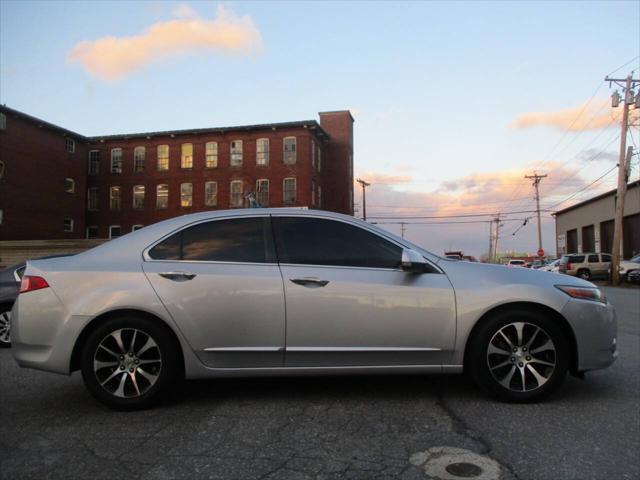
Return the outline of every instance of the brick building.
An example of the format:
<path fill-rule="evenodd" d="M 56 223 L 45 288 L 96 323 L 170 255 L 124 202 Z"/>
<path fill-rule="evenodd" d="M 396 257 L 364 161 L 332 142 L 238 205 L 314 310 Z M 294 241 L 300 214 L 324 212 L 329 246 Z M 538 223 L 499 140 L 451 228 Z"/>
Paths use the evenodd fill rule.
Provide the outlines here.
<path fill-rule="evenodd" d="M 353 119 L 348 111 L 320 112 L 320 123 L 314 120 L 220 128 L 212 128 L 87 137 L 0 105 L 0 240 L 86 238 L 106 238 L 121 235 L 139 227 L 178 215 L 212 209 L 249 207 L 252 197 L 263 206 L 303 206 L 349 214 L 353 214 Z"/>

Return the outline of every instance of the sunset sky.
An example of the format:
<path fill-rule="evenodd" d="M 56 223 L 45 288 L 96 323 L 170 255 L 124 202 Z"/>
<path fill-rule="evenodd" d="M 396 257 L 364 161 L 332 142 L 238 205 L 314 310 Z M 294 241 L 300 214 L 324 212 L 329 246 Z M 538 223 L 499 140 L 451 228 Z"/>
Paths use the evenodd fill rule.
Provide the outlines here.
<path fill-rule="evenodd" d="M 542 183 L 542 206 L 554 210 L 614 187 L 615 169 L 589 189 L 578 191 L 616 166 L 619 141 L 619 109 L 609 108 L 610 88 L 602 80 L 610 73 L 620 77 L 640 70 L 640 2 L 430 2 L 426 3 L 256 2 L 36 2 L 0 1 L 0 103 L 87 135 L 235 125 L 313 119 L 319 111 L 350 109 L 355 117 L 355 173 L 373 183 L 367 193 L 369 217 L 428 216 L 527 211 L 534 209 L 533 188 L 522 176 L 536 172 L 549 175 Z M 453 247 L 479 256 L 488 250 L 487 223 L 449 223 L 438 226 L 428 222 L 486 220 L 490 217 L 408 220 L 407 238 L 437 253 Z M 512 235 L 529 213 L 513 214 L 504 226 L 499 248 L 533 252 L 538 247 L 534 220 Z M 544 249 L 555 251 L 554 220 L 544 212 Z M 632 178 L 640 177 L 636 155 Z M 630 138 L 640 147 L 637 127 Z M 397 233 L 399 225 L 383 225 Z"/>

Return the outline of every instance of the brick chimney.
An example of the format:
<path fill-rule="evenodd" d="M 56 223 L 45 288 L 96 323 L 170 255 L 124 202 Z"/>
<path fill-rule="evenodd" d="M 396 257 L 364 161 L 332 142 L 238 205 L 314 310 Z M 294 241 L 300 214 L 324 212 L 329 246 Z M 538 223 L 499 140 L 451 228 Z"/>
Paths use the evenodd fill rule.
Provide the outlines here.
<path fill-rule="evenodd" d="M 323 204 L 322 209 L 353 215 L 353 127 L 354 119 L 348 110 L 319 112 L 321 126 L 329 135 L 331 139 L 324 145 L 322 162 Z"/>

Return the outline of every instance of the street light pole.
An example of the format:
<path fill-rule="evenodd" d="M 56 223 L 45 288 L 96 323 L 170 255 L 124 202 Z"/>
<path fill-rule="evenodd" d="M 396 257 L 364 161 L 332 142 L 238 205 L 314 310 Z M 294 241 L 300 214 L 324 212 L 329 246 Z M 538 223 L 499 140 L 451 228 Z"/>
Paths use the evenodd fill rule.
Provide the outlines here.
<path fill-rule="evenodd" d="M 362 186 L 362 194 L 363 200 L 362 198 L 363 210 L 363 220 L 367 221 L 366 220 L 366 187 L 370 186 L 371 184 L 361 179 L 357 179 L 356 181 Z"/>

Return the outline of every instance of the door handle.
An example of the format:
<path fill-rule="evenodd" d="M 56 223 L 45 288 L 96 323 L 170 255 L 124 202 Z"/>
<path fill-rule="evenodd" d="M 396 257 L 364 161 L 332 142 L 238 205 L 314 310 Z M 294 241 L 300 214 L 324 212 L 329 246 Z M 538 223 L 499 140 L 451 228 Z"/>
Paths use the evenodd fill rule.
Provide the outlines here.
<path fill-rule="evenodd" d="M 196 274 L 185 272 L 177 271 L 172 272 L 163 272 L 158 274 L 165 278 L 176 281 L 187 281 L 193 279 L 196 275 Z"/>
<path fill-rule="evenodd" d="M 326 286 L 330 282 L 326 280 L 321 280 L 317 278 L 312 278 L 306 277 L 308 278 L 294 279 L 290 279 L 291 282 L 305 287 L 312 288 L 317 288 Z"/>

